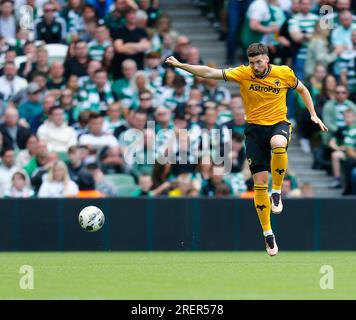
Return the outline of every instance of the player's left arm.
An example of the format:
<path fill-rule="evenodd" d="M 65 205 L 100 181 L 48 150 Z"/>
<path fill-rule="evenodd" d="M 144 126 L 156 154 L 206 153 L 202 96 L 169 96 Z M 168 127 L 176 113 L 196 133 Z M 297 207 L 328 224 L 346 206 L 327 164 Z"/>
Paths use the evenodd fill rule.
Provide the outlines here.
<path fill-rule="evenodd" d="M 311 120 L 318 125 L 321 130 L 324 131 L 328 131 L 328 129 L 325 125 L 317 115 L 315 110 L 313 101 L 309 91 L 302 82 L 298 80 L 298 83 L 295 89 L 300 95 L 311 116 Z"/>

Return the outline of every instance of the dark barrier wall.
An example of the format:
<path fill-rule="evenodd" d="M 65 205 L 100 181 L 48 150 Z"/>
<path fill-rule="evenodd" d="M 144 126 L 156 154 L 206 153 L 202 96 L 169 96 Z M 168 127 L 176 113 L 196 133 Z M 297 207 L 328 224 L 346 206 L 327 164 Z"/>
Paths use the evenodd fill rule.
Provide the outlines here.
<path fill-rule="evenodd" d="M 0 251 L 89 250 L 257 250 L 265 249 L 258 219 L 254 209 L 252 200 L 199 198 L 195 199 L 171 199 L 163 198 L 147 199 L 122 198 L 118 199 L 81 199 L 15 200 L 5 199 L 0 201 Z M 273 227 L 281 250 L 356 250 L 356 198 L 351 199 L 324 199 L 284 200 L 285 210 L 280 216 L 272 216 Z M 96 205 L 104 211 L 106 219 L 103 229 L 95 233 L 88 233 L 81 229 L 78 223 L 78 215 L 81 209 L 88 205 Z"/>

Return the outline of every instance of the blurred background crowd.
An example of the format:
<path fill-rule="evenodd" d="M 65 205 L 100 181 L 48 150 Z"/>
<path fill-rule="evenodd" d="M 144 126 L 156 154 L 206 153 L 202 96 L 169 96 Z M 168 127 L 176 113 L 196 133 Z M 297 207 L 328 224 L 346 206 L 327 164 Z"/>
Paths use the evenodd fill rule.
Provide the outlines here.
<path fill-rule="evenodd" d="M 188 35 L 180 34 L 174 27 L 174 21 L 162 9 L 159 0 L 50 0 L 1 0 L 0 5 L 0 197 L 34 197 L 195 196 L 230 196 L 249 198 L 253 196 L 253 187 L 246 159 L 244 141 L 245 114 L 240 94 L 233 92 L 222 82 L 197 78 L 181 70 L 175 70 L 162 63 L 167 56 L 174 55 L 178 60 L 192 64 L 207 64 L 217 68 L 213 61 L 203 61 L 199 48 L 192 45 Z M 355 1 L 345 0 L 324 1 L 232 0 L 192 0 L 190 4 L 199 7 L 220 34 L 216 45 L 226 46 L 226 67 L 246 63 L 244 49 L 252 42 L 262 42 L 269 45 L 272 63 L 290 65 L 310 90 L 318 113 L 330 130 L 327 135 L 321 135 L 312 123 L 302 102 L 291 91 L 288 96 L 289 117 L 294 126 L 303 152 L 313 154 L 313 168 L 324 170 L 335 178 L 329 188 L 344 188 L 344 194 L 356 194 L 356 28 Z M 307 182 L 301 185 L 291 171 L 287 173 L 282 192 L 287 197 L 313 197 L 313 186 Z M 138 162 L 127 161 L 130 145 L 126 135 L 130 128 L 142 133 L 141 149 L 137 152 Z M 211 159 L 220 155 L 226 144 L 229 150 L 226 154 L 231 170 Z M 209 152 L 203 152 L 202 132 L 209 136 Z M 24 8 L 33 15 L 32 28 L 28 28 Z M 158 159 L 173 153 L 173 162 L 162 164 Z M 333 11 L 319 12 L 324 4 L 330 5 Z M 155 121 L 152 127 L 147 121 Z"/>

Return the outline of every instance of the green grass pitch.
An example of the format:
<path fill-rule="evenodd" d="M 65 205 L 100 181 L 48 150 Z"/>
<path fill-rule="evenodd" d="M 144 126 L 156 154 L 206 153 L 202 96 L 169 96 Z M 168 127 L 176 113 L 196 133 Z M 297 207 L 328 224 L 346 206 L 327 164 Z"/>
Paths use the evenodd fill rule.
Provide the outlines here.
<path fill-rule="evenodd" d="M 0 253 L 0 299 L 356 299 L 356 252 L 281 252 L 277 257 L 269 257 L 264 251 L 259 252 L 116 252 L 6 253 Z M 20 269 L 21 265 L 31 265 L 34 271 L 34 290 L 20 290 Z M 319 269 L 324 265 L 332 266 L 334 275 L 334 289 L 320 289 L 320 279 L 324 276 Z"/>

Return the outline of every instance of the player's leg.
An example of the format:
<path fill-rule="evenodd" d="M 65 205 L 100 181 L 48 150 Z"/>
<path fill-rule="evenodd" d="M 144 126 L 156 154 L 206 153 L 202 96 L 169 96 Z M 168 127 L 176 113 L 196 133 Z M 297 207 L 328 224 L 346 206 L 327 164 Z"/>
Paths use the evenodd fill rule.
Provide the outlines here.
<path fill-rule="evenodd" d="M 287 149 L 288 143 L 290 139 L 290 131 L 291 133 L 290 123 L 284 122 L 274 126 L 272 132 L 270 142 L 271 147 L 272 151 L 271 164 L 272 186 L 271 199 L 271 209 L 272 213 L 278 214 L 282 212 L 283 208 L 281 197 L 281 193 L 282 185 L 285 174 L 287 170 L 288 162 Z"/>
<path fill-rule="evenodd" d="M 268 171 L 261 171 L 253 174 L 254 186 L 254 203 L 263 232 L 265 239 L 266 245 L 266 249 L 269 255 L 273 256 L 278 253 L 278 249 L 272 229 L 271 225 L 270 216 L 270 207 L 271 209 L 270 201 L 268 193 Z"/>
<path fill-rule="evenodd" d="M 248 125 L 245 131 L 246 141 L 246 156 L 254 182 L 254 205 L 262 228 L 266 243 L 266 249 L 269 255 L 274 255 L 279 251 L 275 243 L 274 236 L 272 230 L 270 220 L 270 209 L 271 205 L 268 193 L 268 172 L 270 169 L 270 163 L 271 157 L 269 136 L 267 135 L 263 126 L 253 125 Z"/>

